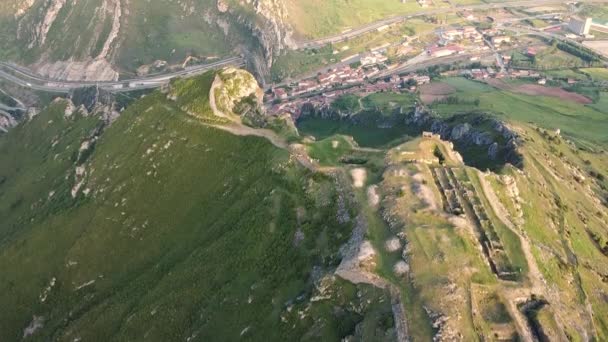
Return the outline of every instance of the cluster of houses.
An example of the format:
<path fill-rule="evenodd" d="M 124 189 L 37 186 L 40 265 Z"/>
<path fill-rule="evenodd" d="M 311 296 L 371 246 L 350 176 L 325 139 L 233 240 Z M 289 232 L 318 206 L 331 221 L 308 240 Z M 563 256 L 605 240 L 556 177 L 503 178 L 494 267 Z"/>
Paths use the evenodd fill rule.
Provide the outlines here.
<path fill-rule="evenodd" d="M 379 72 L 379 69 L 375 68 L 369 68 L 365 69 L 360 67 L 356 69 L 354 69 L 349 66 L 342 66 L 323 73 L 319 73 L 316 77 L 302 80 L 298 82 L 288 91 L 284 88 L 277 88 L 273 89 L 273 96 L 270 100 L 278 99 L 282 100 L 287 98 L 320 91 L 330 88 L 336 85 L 350 85 L 363 82 L 366 77 L 370 77 Z"/>
<path fill-rule="evenodd" d="M 483 39 L 482 33 L 478 32 L 476 28 L 472 26 L 465 26 L 461 28 L 450 29 L 444 30 L 440 33 L 440 38 L 446 41 L 452 41 L 456 40 L 467 39 L 475 43 L 481 43 Z"/>
<path fill-rule="evenodd" d="M 319 91 L 314 93 L 307 97 L 295 97 L 287 100 L 287 91 L 282 87 L 272 89 L 271 94 L 266 94 L 267 112 L 271 115 L 277 115 L 289 112 L 294 119 L 298 118 L 304 104 L 309 104 L 316 108 L 320 108 L 329 107 L 335 99 L 347 94 L 351 94 L 359 96 L 363 96 L 374 93 L 390 91 L 396 92 L 409 91 L 415 91 L 417 86 L 430 83 L 431 79 L 426 75 L 411 74 L 403 76 L 394 75 L 387 79 L 374 82 L 369 82 L 363 81 L 359 84 L 344 88 L 336 89 L 329 89 L 322 91 L 319 87 Z"/>
<path fill-rule="evenodd" d="M 360 66 L 355 68 L 348 65 L 341 66 L 319 73 L 314 77 L 302 80 L 287 87 L 280 87 L 274 88 L 266 94 L 265 99 L 268 114 L 274 115 L 287 112 L 297 119 L 304 104 L 310 104 L 316 108 L 328 107 L 337 98 L 346 94 L 353 94 L 363 96 L 367 94 L 386 91 L 415 91 L 417 86 L 430 82 L 429 76 L 416 74 L 403 76 L 394 75 L 387 79 L 371 81 L 379 73 L 382 65 L 386 66 L 387 56 L 383 53 L 387 47 L 381 46 L 370 50 L 359 58 Z M 426 48 L 427 55 L 435 58 L 475 51 L 489 50 L 491 45 L 498 47 L 502 44 L 511 42 L 511 38 L 500 34 L 496 29 L 479 30 L 472 26 L 437 31 L 439 42 Z M 527 71 L 502 72 L 489 67 L 447 72 L 453 75 L 462 75 L 475 79 L 502 78 L 507 76 L 516 77 L 536 77 L 540 79 L 540 75 L 534 75 Z M 511 56 L 503 54 L 502 58 L 505 65 L 509 64 Z M 471 61 L 480 59 L 474 55 Z M 537 51 L 526 51 L 533 55 Z"/>
<path fill-rule="evenodd" d="M 462 54 L 466 52 L 479 52 L 489 50 L 491 46 L 486 45 L 486 42 L 495 48 L 499 48 L 504 43 L 511 43 L 511 37 L 499 34 L 497 30 L 493 28 L 482 30 L 478 30 L 472 26 L 463 26 L 465 27 L 443 30 L 438 32 L 439 40 L 437 44 L 427 47 L 427 55 L 437 58 L 458 54 Z M 485 36 L 488 41 L 483 41 Z"/>

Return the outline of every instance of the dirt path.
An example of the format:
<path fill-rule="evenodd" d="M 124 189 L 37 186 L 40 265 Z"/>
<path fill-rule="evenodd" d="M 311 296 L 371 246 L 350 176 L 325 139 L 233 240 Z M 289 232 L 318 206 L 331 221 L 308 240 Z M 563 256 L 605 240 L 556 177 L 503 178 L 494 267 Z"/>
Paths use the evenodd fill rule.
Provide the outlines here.
<path fill-rule="evenodd" d="M 219 76 L 220 75 L 216 75 L 214 80 L 210 88 L 209 95 L 209 103 L 214 115 L 234 121 L 233 118 L 231 118 L 225 113 L 217 108 L 215 94 L 215 90 L 222 86 L 223 82 Z"/>
<path fill-rule="evenodd" d="M 528 278 L 531 284 L 531 289 L 534 293 L 541 294 L 545 294 L 545 285 L 546 283 L 543 276 L 538 267 L 531 251 L 531 247 L 528 239 L 522 235 L 521 230 L 515 227 L 509 218 L 509 214 L 498 198 L 485 176 L 481 171 L 477 171 L 480 182 L 483 192 L 491 206 L 492 209 L 501 222 L 509 228 L 514 233 L 518 236 L 528 265 Z"/>
<path fill-rule="evenodd" d="M 485 174 L 477 170 L 482 190 L 487 199 L 490 204 L 491 208 L 500 221 L 518 236 L 528 267 L 528 278 L 530 285 L 529 287 L 521 287 L 517 288 L 509 287 L 503 287 L 503 294 L 507 300 L 507 307 L 511 315 L 515 320 L 522 338 L 527 341 L 534 341 L 532 333 L 524 316 L 517 307 L 516 303 L 524 301 L 530 298 L 532 294 L 539 295 L 549 298 L 545 285 L 546 281 L 540 271 L 532 253 L 529 240 L 523 236 L 521 230 L 514 225 L 509 218 L 509 214 L 498 198 L 492 187 L 487 180 Z"/>
<path fill-rule="evenodd" d="M 264 138 L 271 142 L 275 146 L 284 149 L 288 149 L 288 145 L 286 141 L 281 137 L 277 135 L 274 131 L 267 129 L 258 129 L 250 127 L 241 124 L 235 123 L 231 123 L 233 124 L 221 125 L 208 124 L 208 126 L 223 130 L 238 136 L 255 136 Z"/>

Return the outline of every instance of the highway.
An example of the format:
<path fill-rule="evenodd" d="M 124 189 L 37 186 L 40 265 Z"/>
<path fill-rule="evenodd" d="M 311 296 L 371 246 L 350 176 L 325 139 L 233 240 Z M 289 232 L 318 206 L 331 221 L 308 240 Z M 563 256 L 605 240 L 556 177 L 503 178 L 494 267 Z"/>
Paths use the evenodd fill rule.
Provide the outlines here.
<path fill-rule="evenodd" d="M 147 77 L 114 81 L 69 81 L 49 79 L 36 74 L 26 68 L 12 63 L 0 62 L 0 79 L 4 79 L 24 87 L 36 90 L 60 93 L 68 93 L 74 89 L 83 87 L 94 86 L 113 92 L 125 92 L 144 89 L 156 88 L 168 83 L 172 78 L 197 75 L 211 69 L 229 66 L 242 67 L 245 63 L 242 57 L 231 57 L 210 64 L 193 66 L 176 72 L 145 76 Z M 564 3 L 559 0 L 527 0 L 475 5 L 452 5 L 448 7 L 420 11 L 415 13 L 387 18 L 340 34 L 298 44 L 300 48 L 318 47 L 330 43 L 335 43 L 359 36 L 384 26 L 400 22 L 418 16 L 431 15 L 450 12 L 458 10 L 479 10 L 496 8 L 538 6 L 543 5 Z M 385 75 L 410 71 L 448 62 L 452 60 L 462 60 L 469 55 L 459 55 L 446 58 L 420 61 L 422 65 L 414 65 L 407 63 L 381 74 Z M 528 33 L 571 41 L 548 33 L 536 31 L 528 31 Z M 579 2 L 608 3 L 608 0 L 583 0 Z"/>
<path fill-rule="evenodd" d="M 386 25 L 398 23 L 415 17 L 440 14 L 461 10 L 478 10 L 498 8 L 525 7 L 533 7 L 551 4 L 563 4 L 564 0 L 534 0 L 532 1 L 513 1 L 498 3 L 474 5 L 453 5 L 449 7 L 428 10 L 387 18 L 335 35 L 314 40 L 303 42 L 298 44 L 298 48 L 318 48 L 327 44 L 341 42 L 368 33 Z M 578 2 L 599 3 L 608 3 L 608 0 L 586 0 Z"/>
<path fill-rule="evenodd" d="M 212 63 L 189 67 L 184 70 L 168 73 L 148 76 L 140 78 L 115 81 L 66 81 L 49 79 L 35 74 L 26 68 L 10 63 L 0 62 L 0 79 L 4 79 L 19 85 L 25 87 L 35 90 L 60 93 L 68 93 L 74 89 L 78 88 L 94 86 L 113 92 L 126 92 L 136 90 L 155 88 L 166 84 L 171 80 L 178 77 L 191 76 L 200 74 L 212 69 L 229 66 L 240 67 L 244 65 L 244 60 L 240 57 L 232 57 Z"/>

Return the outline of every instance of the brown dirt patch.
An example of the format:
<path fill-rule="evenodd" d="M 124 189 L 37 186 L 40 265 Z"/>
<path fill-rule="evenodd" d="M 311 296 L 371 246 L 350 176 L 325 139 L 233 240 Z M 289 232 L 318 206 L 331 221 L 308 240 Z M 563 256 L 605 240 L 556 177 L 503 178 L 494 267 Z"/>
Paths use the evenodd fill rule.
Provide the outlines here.
<path fill-rule="evenodd" d="M 502 80 L 501 79 L 489 78 L 487 80 L 486 78 L 486 83 L 496 88 L 503 90 L 512 90 L 515 88 Z"/>
<path fill-rule="evenodd" d="M 455 88 L 445 83 L 436 82 L 438 83 L 432 83 L 423 85 L 419 88 L 421 101 L 426 104 L 429 104 L 435 101 L 440 100 L 445 98 L 449 95 L 455 92 Z"/>
<path fill-rule="evenodd" d="M 575 102 L 583 104 L 587 104 L 592 103 L 592 100 L 580 94 L 575 93 L 567 91 L 561 88 L 547 87 L 539 85 L 531 84 L 525 84 L 515 88 L 515 91 L 521 93 L 529 95 L 539 96 L 547 96 L 559 98 L 569 101 Z"/>
<path fill-rule="evenodd" d="M 559 98 L 568 101 L 570 101 L 582 104 L 587 104 L 592 103 L 592 100 L 583 95 L 567 91 L 561 88 L 544 86 L 535 84 L 526 84 L 515 86 L 498 79 L 489 79 L 485 81 L 496 88 L 522 94 L 536 96 L 546 96 Z"/>

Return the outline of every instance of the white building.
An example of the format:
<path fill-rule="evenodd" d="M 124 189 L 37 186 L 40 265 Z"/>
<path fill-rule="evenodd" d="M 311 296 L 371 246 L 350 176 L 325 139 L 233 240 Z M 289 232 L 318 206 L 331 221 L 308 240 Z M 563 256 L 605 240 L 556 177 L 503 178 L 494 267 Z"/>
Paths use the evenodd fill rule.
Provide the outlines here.
<path fill-rule="evenodd" d="M 581 35 L 585 35 L 589 34 L 592 22 L 592 18 L 587 18 L 583 19 L 575 18 L 574 17 L 570 19 L 568 26 L 569 30 L 570 30 L 576 34 Z"/>

